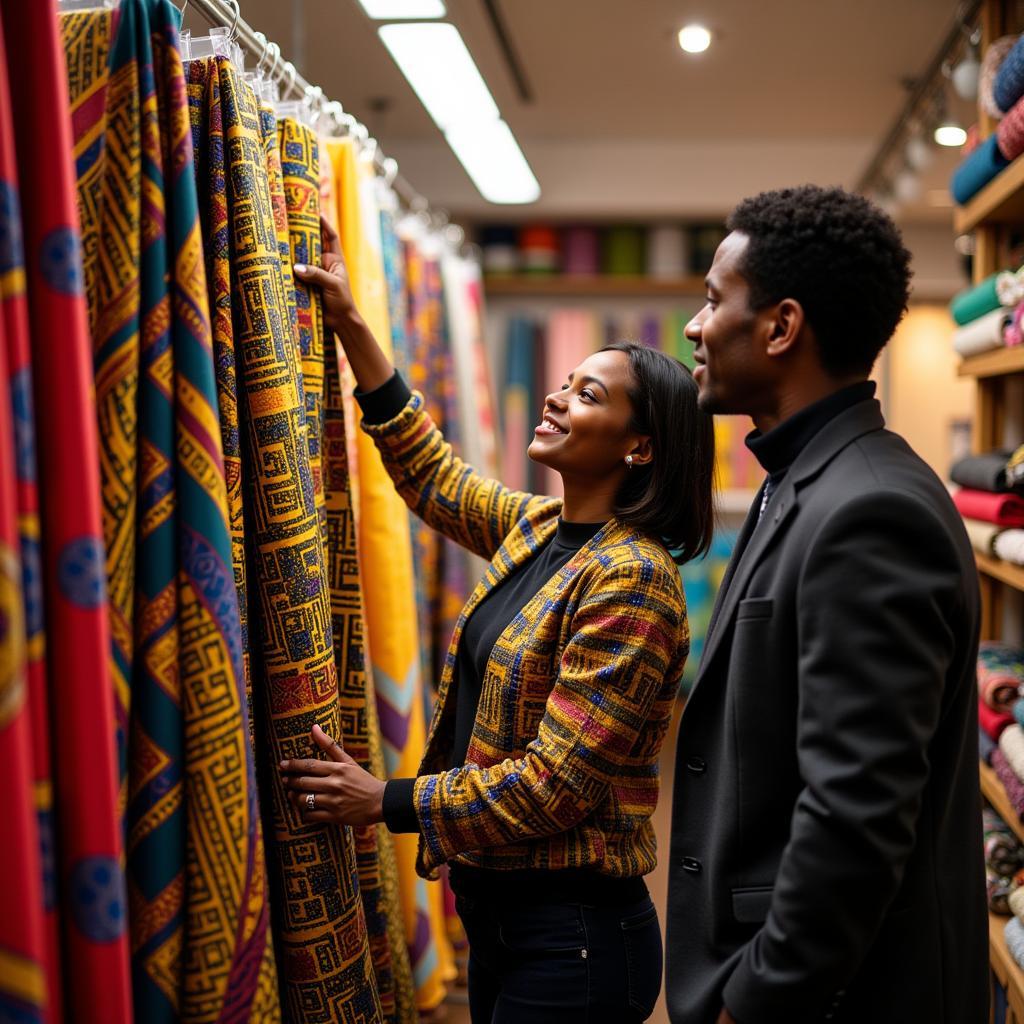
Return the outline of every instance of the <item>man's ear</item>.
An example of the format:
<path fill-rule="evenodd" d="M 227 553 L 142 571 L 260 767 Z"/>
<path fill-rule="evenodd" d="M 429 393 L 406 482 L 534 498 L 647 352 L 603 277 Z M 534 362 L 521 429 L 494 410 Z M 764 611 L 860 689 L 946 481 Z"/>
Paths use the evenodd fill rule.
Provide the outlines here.
<path fill-rule="evenodd" d="M 795 299 L 783 299 L 774 307 L 767 325 L 768 335 L 766 354 L 775 357 L 784 355 L 792 350 L 804 326 L 805 316 L 802 305 Z"/>

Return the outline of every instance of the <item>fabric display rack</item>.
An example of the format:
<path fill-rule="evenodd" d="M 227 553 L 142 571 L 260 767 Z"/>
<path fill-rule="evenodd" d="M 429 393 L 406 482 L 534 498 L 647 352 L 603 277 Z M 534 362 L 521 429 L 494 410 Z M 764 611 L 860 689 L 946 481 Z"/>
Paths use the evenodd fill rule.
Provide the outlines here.
<path fill-rule="evenodd" d="M 443 1001 L 459 939 L 446 888 L 415 876 L 415 836 L 391 836 L 383 826 L 352 829 L 303 824 L 286 798 L 275 766 L 284 758 L 312 756 L 310 728 L 317 723 L 375 774 L 415 775 L 439 664 L 471 575 L 467 558 L 409 516 L 356 419 L 349 366 L 324 328 L 318 298 L 293 278 L 292 265 L 321 260 L 321 214 L 339 231 L 356 300 L 373 330 L 465 456 L 492 473 L 496 454 L 483 341 L 481 271 L 426 214 L 404 214 L 394 190 L 414 195 L 356 122 L 280 62 L 280 53 L 219 0 L 190 4 L 220 30 L 183 40 L 180 12 L 167 0 L 106 3 L 0 0 L 0 540 L 0 821 L 0 1019 L 38 1022 L 411 1022 Z M 258 67 L 245 73 L 243 47 Z"/>
<path fill-rule="evenodd" d="M 984 0 L 980 13 L 983 52 L 979 99 L 979 123 L 950 187 L 959 207 L 953 216 L 956 234 L 975 233 L 974 285 L 953 299 L 950 312 L 954 323 L 953 345 L 962 358 L 958 374 L 976 380 L 974 454 L 953 465 L 950 476 L 959 489 L 954 496 L 976 552 L 983 601 L 982 640 L 978 666 L 981 788 L 986 803 L 984 836 L 990 912 L 990 949 L 995 1024 L 1024 1024 L 1024 762 L 1024 649 L 1020 645 L 1024 624 L 1018 621 L 1024 582 L 1024 451 L 1014 448 L 1020 442 L 1024 375 L 1024 292 L 1019 241 L 1024 228 L 1024 41 L 1015 18 L 1017 5 L 1006 0 Z"/>

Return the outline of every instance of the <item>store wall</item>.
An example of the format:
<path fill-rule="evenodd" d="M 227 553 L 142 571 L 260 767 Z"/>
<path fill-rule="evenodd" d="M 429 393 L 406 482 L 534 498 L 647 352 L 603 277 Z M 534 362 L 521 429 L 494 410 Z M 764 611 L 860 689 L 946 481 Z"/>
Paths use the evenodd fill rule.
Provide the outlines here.
<path fill-rule="evenodd" d="M 889 428 L 903 435 L 920 456 L 945 480 L 952 458 L 970 441 L 964 425 L 972 419 L 975 388 L 973 379 L 958 377 L 956 372 L 959 361 L 951 346 L 952 323 L 946 305 L 923 304 L 912 306 L 880 360 L 880 392 Z"/>

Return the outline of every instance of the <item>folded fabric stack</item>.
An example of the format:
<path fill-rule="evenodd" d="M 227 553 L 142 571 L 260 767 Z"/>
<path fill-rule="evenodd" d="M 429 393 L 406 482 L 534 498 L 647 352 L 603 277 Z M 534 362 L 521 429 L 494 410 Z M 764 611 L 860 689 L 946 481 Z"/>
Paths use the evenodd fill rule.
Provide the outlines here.
<path fill-rule="evenodd" d="M 994 556 L 1019 564 L 1024 564 L 1024 498 L 1007 492 L 1006 452 L 995 452 L 962 460 L 954 466 L 951 475 L 955 481 L 966 485 L 954 495 L 954 502 L 964 520 L 965 529 L 974 550 L 985 556 Z"/>
<path fill-rule="evenodd" d="M 953 337 L 954 349 L 963 357 L 975 355 L 1020 342 L 1021 327 L 1015 311 L 1024 305 L 1024 268 L 1016 271 L 1006 270 L 992 275 L 981 282 L 958 293 L 950 303 L 950 314 L 958 326 Z"/>
<path fill-rule="evenodd" d="M 995 133 L 986 139 L 963 160 L 954 173 L 950 187 L 955 201 L 964 205 L 1024 151 L 1024 37 L 1007 36 L 997 40 L 988 47 L 983 59 L 980 80 L 980 100 L 983 109 L 994 118 L 1002 118 Z"/>
<path fill-rule="evenodd" d="M 1024 647 L 993 641 L 982 641 L 979 650 L 977 668 L 979 699 L 987 706 L 999 712 L 1013 712 L 1021 697 L 1021 688 L 1024 683 Z"/>

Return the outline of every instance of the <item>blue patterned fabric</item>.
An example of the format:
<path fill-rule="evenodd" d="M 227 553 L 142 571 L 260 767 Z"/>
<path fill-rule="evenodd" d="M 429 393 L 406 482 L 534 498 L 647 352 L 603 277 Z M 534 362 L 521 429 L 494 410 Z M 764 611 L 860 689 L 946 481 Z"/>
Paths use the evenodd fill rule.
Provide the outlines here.
<path fill-rule="evenodd" d="M 1000 109 L 1008 112 L 1024 94 L 1024 35 L 1022 35 L 999 66 L 993 85 L 993 99 Z"/>
<path fill-rule="evenodd" d="M 1010 163 L 998 149 L 996 135 L 988 138 L 959 165 L 952 176 L 950 188 L 955 201 L 963 206 L 986 185 L 996 177 Z"/>

